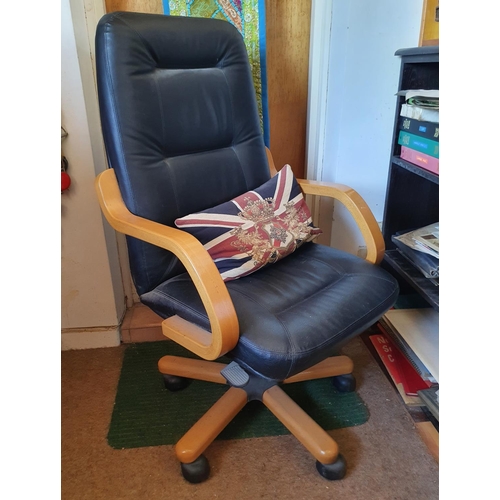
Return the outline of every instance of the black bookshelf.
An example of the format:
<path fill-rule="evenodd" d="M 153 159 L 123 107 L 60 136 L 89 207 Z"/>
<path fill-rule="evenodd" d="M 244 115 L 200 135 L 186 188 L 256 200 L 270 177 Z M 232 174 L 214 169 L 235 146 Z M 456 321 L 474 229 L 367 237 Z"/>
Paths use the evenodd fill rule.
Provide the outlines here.
<path fill-rule="evenodd" d="M 399 251 L 392 240 L 393 235 L 423 227 L 439 221 L 439 175 L 401 158 L 401 147 L 398 143 L 401 106 L 404 102 L 404 95 L 397 95 L 389 165 L 382 231 L 386 249 L 382 266 L 398 279 L 403 297 L 413 297 L 412 303 L 419 302 L 409 307 L 430 307 L 439 313 L 439 280 L 428 279 Z M 439 46 L 427 46 L 398 50 L 395 55 L 400 58 L 401 64 L 398 86 L 398 91 L 424 89 L 439 89 Z M 430 420 L 438 430 L 439 423 L 424 406 L 412 410 L 421 418 Z M 404 331 L 398 333 L 404 339 L 412 332 Z M 427 347 L 426 349 L 438 349 L 438 345 Z M 415 301 L 415 293 L 420 300 Z"/>
<path fill-rule="evenodd" d="M 397 251 L 391 237 L 398 232 L 416 229 L 439 221 L 439 175 L 404 160 L 400 156 L 401 147 L 398 143 L 398 123 L 401 106 L 404 102 L 404 96 L 397 96 L 386 197 L 382 230 L 386 248 L 383 266 L 397 278 L 403 290 L 409 287 L 423 297 L 434 309 L 439 310 L 439 287 L 434 284 Z M 439 46 L 429 46 L 397 50 L 395 55 L 401 58 L 401 65 L 398 90 L 423 89 L 439 89 Z"/>

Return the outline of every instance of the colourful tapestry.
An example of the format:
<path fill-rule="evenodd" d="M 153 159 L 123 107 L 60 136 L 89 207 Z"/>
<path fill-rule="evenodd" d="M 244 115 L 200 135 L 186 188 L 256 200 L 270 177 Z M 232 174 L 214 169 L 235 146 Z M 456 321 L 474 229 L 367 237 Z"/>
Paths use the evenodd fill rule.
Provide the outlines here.
<path fill-rule="evenodd" d="M 269 148 L 269 125 L 267 95 L 266 64 L 265 9 L 265 0 L 163 0 L 164 13 L 168 15 L 186 16 L 221 19 L 228 21 L 236 27 L 243 37 L 247 50 L 251 67 L 262 129 L 265 143 Z"/>

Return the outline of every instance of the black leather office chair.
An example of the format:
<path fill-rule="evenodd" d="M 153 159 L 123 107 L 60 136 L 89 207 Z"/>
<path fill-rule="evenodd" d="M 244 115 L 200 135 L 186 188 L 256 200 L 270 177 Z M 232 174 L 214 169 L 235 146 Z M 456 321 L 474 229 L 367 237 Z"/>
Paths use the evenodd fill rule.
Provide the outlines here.
<path fill-rule="evenodd" d="M 97 26 L 96 43 L 97 76 L 102 128 L 110 168 L 96 178 L 96 187 L 102 211 L 113 228 L 127 235 L 131 273 L 141 301 L 165 319 L 161 325 L 165 335 L 198 355 L 202 360 L 164 356 L 158 365 L 168 389 L 181 390 L 192 378 L 230 385 L 226 393 L 178 442 L 175 449 L 185 479 L 194 483 L 207 479 L 210 469 L 203 452 L 249 400 L 261 400 L 317 460 L 317 469 L 326 479 L 341 479 L 347 467 L 335 441 L 284 393 L 280 384 L 330 376 L 338 389 L 351 392 L 355 386 L 350 358 L 336 355 L 341 346 L 376 322 L 394 303 L 399 290 L 396 281 L 377 265 L 384 254 L 383 239 L 372 213 L 359 195 L 346 186 L 299 180 L 297 185 L 286 167 L 276 177 L 272 158 L 263 141 L 247 54 L 241 35 L 230 23 L 218 20 L 119 12 L 105 15 Z M 259 208 L 256 218 L 273 216 L 273 200 L 266 193 L 276 188 L 276 181 L 290 190 L 282 205 L 287 209 L 278 217 L 292 226 L 271 229 L 271 246 L 261 255 L 244 253 L 241 225 L 223 251 L 238 250 L 231 256 L 213 260 L 213 241 L 227 236 L 228 227 L 204 240 L 191 235 L 200 229 L 192 215 L 204 211 L 204 221 L 226 214 L 231 199 L 255 201 L 228 217 L 233 221 L 242 216 L 248 223 L 253 208 Z M 347 206 L 360 228 L 368 247 L 366 260 L 311 241 L 316 231 L 302 208 L 295 209 L 300 192 L 334 197 Z M 225 354 L 233 361 L 228 365 L 213 361 Z M 252 233 L 260 245 L 264 233 Z"/>

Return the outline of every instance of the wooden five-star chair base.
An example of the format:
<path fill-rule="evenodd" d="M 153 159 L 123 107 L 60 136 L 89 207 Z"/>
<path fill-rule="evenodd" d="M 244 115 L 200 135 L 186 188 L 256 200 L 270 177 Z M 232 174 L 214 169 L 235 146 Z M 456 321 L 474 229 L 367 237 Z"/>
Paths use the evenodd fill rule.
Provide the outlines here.
<path fill-rule="evenodd" d="M 339 453 L 337 442 L 324 430 L 277 385 L 273 385 L 264 391 L 260 399 L 268 408 L 317 460 L 318 472 L 328 479 L 341 479 L 345 474 L 345 461 Z M 191 482 L 201 482 L 209 476 L 209 466 L 203 453 L 219 434 L 248 402 L 250 398 L 244 388 L 231 386 L 225 394 L 206 412 L 176 444 L 175 451 L 185 478 Z M 183 379 L 194 379 L 223 384 L 229 383 L 220 371 L 227 366 L 223 363 L 172 356 L 163 356 L 158 363 L 159 370 L 166 378 L 166 387 L 168 377 L 179 377 Z M 327 359 L 310 368 L 283 381 L 284 384 L 329 377 L 336 377 L 344 382 L 344 390 L 354 390 L 355 381 L 352 377 L 353 364 L 350 358 L 343 356 L 336 356 Z"/>

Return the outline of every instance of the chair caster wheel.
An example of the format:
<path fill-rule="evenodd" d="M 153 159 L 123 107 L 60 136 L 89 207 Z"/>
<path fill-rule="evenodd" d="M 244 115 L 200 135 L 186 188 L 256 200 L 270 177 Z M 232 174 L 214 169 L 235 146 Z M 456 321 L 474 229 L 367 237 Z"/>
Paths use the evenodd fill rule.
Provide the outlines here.
<path fill-rule="evenodd" d="M 338 391 L 343 393 L 354 392 L 356 388 L 356 381 L 355 377 L 351 374 L 341 375 L 332 377 L 332 382 L 334 386 Z"/>
<path fill-rule="evenodd" d="M 209 478 L 210 471 L 210 467 L 208 461 L 204 455 L 200 455 L 194 462 L 190 463 L 181 463 L 181 469 L 183 477 L 189 482 L 194 484 L 202 482 Z"/>
<path fill-rule="evenodd" d="M 331 464 L 323 464 L 317 460 L 316 467 L 321 476 L 322 476 L 328 480 L 340 480 L 345 476 L 346 472 L 346 462 L 344 457 L 339 453 L 337 460 Z"/>
<path fill-rule="evenodd" d="M 182 390 L 189 386 L 192 381 L 192 379 L 165 374 L 163 374 L 164 385 L 169 391 L 174 392 Z"/>

